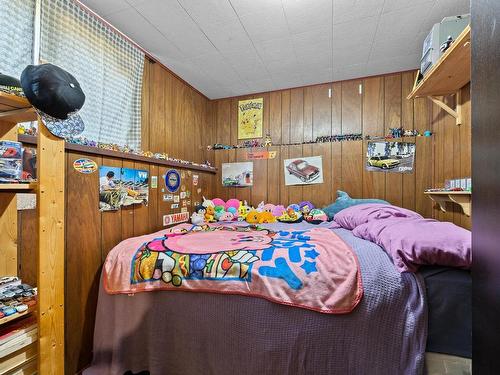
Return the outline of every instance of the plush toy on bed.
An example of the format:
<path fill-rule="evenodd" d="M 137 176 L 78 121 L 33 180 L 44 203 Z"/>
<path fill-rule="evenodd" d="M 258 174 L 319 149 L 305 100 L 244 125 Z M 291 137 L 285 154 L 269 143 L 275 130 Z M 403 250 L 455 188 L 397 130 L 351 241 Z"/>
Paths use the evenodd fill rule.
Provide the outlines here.
<path fill-rule="evenodd" d="M 244 206 L 242 201 L 239 202 L 238 213 L 238 221 L 245 221 L 248 213 L 248 210 L 246 205 L 245 204 Z"/>
<path fill-rule="evenodd" d="M 286 223 L 296 223 L 300 222 L 304 219 L 303 218 L 300 212 L 296 211 L 291 207 L 289 206 L 284 214 L 277 218 L 278 221 Z"/>
<path fill-rule="evenodd" d="M 191 223 L 194 225 L 202 225 L 205 221 L 205 216 L 206 210 L 204 206 L 200 205 L 199 205 L 195 207 L 194 211 L 191 216 Z"/>
<path fill-rule="evenodd" d="M 310 218 L 310 213 L 315 207 L 311 202 L 307 201 L 303 201 L 299 203 L 299 208 L 305 220 L 308 220 L 309 216 Z"/>
<path fill-rule="evenodd" d="M 215 211 L 214 206 L 210 206 L 210 205 L 206 207 L 205 217 L 205 221 L 210 223 L 216 221 L 214 217 L 215 213 Z"/>
<path fill-rule="evenodd" d="M 218 221 L 219 221 L 221 217 L 225 212 L 224 206 L 218 205 L 216 205 L 214 209 L 214 219 Z"/>
<path fill-rule="evenodd" d="M 300 208 L 298 204 L 290 204 L 287 208 L 287 212 L 291 209 L 297 213 L 300 213 Z"/>
<path fill-rule="evenodd" d="M 257 213 L 258 211 L 259 213 L 264 211 L 264 207 L 265 205 L 264 201 L 261 201 L 258 205 L 256 209 Z"/>
<path fill-rule="evenodd" d="M 206 208 L 210 206 L 212 207 L 216 207 L 215 206 L 212 200 L 207 200 L 203 195 L 203 200 L 202 205 Z"/>
<path fill-rule="evenodd" d="M 247 213 L 246 217 L 246 221 L 251 224 L 255 224 L 259 223 L 259 212 L 256 211 L 258 210 L 251 210 Z"/>
<path fill-rule="evenodd" d="M 225 210 L 228 212 L 230 212 L 236 213 L 240 205 L 240 201 L 237 199 L 231 198 L 233 199 L 229 199 L 225 204 Z M 232 209 L 236 210 L 233 212 Z"/>
<path fill-rule="evenodd" d="M 268 223 L 272 223 L 276 222 L 276 217 L 273 216 L 271 212 L 263 211 L 258 214 L 258 222 L 259 224 Z"/>
<path fill-rule="evenodd" d="M 212 203 L 213 203 L 215 207 L 220 206 L 222 206 L 225 210 L 226 208 L 226 204 L 223 199 L 218 198 L 214 198 L 216 199 L 212 199 Z"/>
<path fill-rule="evenodd" d="M 273 216 L 278 217 L 279 217 L 286 213 L 286 210 L 284 206 L 282 205 L 276 205 L 272 211 Z"/>
<path fill-rule="evenodd" d="M 217 221 L 222 222 L 233 221 L 235 218 L 234 214 L 230 212 L 224 212 Z"/>
<path fill-rule="evenodd" d="M 315 224 L 320 224 L 320 223 L 328 221 L 328 217 L 324 211 L 323 210 L 315 208 L 311 210 L 309 214 L 305 219 L 308 223 Z"/>
<path fill-rule="evenodd" d="M 263 212 L 268 212 L 272 214 L 274 209 L 275 209 L 275 205 L 270 203 L 268 203 L 263 206 Z"/>
<path fill-rule="evenodd" d="M 346 208 L 356 205 L 370 203 L 374 203 L 391 204 L 383 200 L 375 199 L 353 199 L 345 192 L 338 190 L 337 193 L 337 197 L 336 201 L 323 209 L 323 211 L 327 214 L 329 219 L 333 219 L 335 214 Z"/>

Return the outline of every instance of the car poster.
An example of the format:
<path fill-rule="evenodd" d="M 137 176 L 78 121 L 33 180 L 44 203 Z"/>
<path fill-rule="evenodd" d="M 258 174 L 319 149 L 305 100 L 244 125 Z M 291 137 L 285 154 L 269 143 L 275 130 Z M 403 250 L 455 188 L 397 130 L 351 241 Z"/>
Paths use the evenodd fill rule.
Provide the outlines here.
<path fill-rule="evenodd" d="M 263 134 L 263 98 L 256 98 L 258 99 L 240 100 L 238 103 L 238 139 L 243 139 L 262 138 Z"/>
<path fill-rule="evenodd" d="M 284 159 L 284 165 L 285 185 L 306 185 L 323 183 L 322 156 L 314 156 L 312 157 L 305 157 L 289 159 Z"/>
<path fill-rule="evenodd" d="M 222 163 L 222 185 L 226 187 L 245 187 L 253 185 L 253 162 L 242 162 L 238 163 Z"/>
<path fill-rule="evenodd" d="M 99 166 L 99 209 L 102 211 L 108 211 L 117 210 L 124 206 L 128 206 L 134 204 L 148 204 L 149 181 L 148 177 L 149 171 L 107 166 Z"/>
<path fill-rule="evenodd" d="M 410 173 L 413 173 L 415 150 L 415 143 L 399 142 L 368 142 L 366 160 L 366 170 L 374 172 Z"/>

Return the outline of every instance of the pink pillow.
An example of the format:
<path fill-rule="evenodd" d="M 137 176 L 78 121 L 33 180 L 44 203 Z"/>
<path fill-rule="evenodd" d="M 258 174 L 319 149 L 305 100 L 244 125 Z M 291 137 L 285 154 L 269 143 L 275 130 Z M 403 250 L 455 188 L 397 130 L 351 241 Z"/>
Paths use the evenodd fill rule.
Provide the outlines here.
<path fill-rule="evenodd" d="M 431 219 L 425 219 L 416 217 L 404 218 L 393 217 L 381 220 L 373 220 L 358 226 L 351 232 L 356 236 L 373 242 L 379 245 L 388 253 L 399 272 L 416 272 L 420 265 L 437 265 L 470 269 L 472 260 L 471 243 L 471 232 L 448 222 L 442 222 Z"/>
<path fill-rule="evenodd" d="M 375 220 L 385 219 L 393 217 L 400 218 L 423 218 L 421 215 L 413 211 L 392 205 L 376 203 L 368 203 L 366 204 L 361 204 L 349 207 L 338 212 L 334 217 L 334 221 L 338 223 L 344 229 L 352 230 L 358 226 Z"/>

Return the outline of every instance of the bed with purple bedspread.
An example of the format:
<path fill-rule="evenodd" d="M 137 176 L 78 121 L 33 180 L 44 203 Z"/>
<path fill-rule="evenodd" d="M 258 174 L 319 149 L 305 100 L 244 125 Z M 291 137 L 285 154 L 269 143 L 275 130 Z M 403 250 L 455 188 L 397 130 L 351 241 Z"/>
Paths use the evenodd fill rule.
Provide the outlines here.
<path fill-rule="evenodd" d="M 398 272 L 388 256 L 378 245 L 353 236 L 350 230 L 332 229 L 354 250 L 359 262 L 364 292 L 362 300 L 351 313 L 343 315 L 331 315 L 278 304 L 259 298 L 245 296 L 187 292 L 159 291 L 132 295 L 110 295 L 105 292 L 101 281 L 94 338 L 94 356 L 92 365 L 83 373 L 87 375 L 122 374 L 128 370 L 135 372 L 147 370 L 153 375 L 200 374 L 360 374 L 421 374 L 423 369 L 427 327 L 424 282 L 418 274 Z M 299 230 L 311 228 L 308 224 L 266 224 L 272 230 L 288 229 Z"/>

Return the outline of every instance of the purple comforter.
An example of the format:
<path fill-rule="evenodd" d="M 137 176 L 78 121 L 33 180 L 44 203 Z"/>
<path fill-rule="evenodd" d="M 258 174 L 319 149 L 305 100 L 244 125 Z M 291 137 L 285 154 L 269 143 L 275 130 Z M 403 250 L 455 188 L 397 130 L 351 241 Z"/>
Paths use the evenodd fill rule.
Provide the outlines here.
<path fill-rule="evenodd" d="M 421 374 L 423 369 L 427 324 L 427 318 L 423 282 L 419 275 L 398 272 L 385 252 L 377 245 L 353 236 L 349 230 L 334 229 L 355 250 L 359 260 L 364 288 L 364 296 L 357 308 L 350 314 L 334 316 L 276 304 L 259 298 L 230 295 L 162 291 L 153 293 L 140 293 L 133 296 L 105 294 L 101 284 L 96 320 L 93 365 L 83 373 L 88 375 L 123 374 L 127 369 L 136 372 L 149 369 L 151 375 L 202 374 L 297 374 L 332 375 L 361 374 L 382 375 Z M 309 224 L 294 224 L 293 230 L 304 228 Z M 269 224 L 275 230 L 280 224 Z"/>

